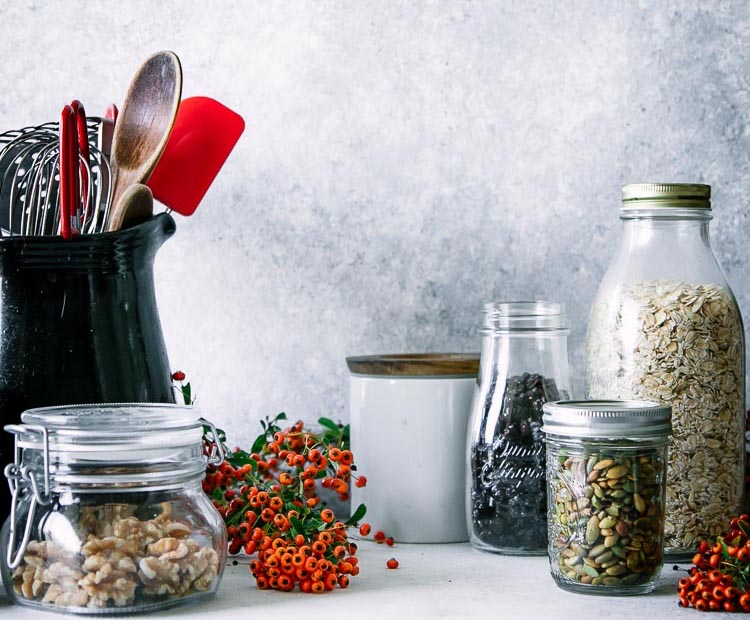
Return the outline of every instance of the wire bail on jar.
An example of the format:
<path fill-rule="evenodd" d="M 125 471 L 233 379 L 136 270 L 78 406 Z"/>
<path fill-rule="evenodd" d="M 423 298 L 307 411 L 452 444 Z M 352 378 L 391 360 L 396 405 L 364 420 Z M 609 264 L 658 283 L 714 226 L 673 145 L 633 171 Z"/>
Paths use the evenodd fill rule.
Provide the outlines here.
<path fill-rule="evenodd" d="M 5 467 L 4 472 L 10 488 L 11 496 L 11 509 L 9 521 L 9 538 L 6 559 L 8 566 L 13 569 L 18 567 L 26 551 L 30 537 L 35 512 L 37 504 L 42 505 L 47 505 L 51 502 L 49 460 L 49 436 L 46 428 L 37 426 L 21 425 L 7 425 L 4 429 L 14 435 L 14 462 Z M 24 433 L 37 433 L 41 435 L 43 447 L 43 468 L 44 492 L 40 492 L 38 474 L 31 466 L 21 466 L 21 455 L 22 449 L 19 444 L 19 436 Z M 18 520 L 17 516 L 19 489 L 25 486 L 32 488 L 32 495 L 23 535 L 17 552 L 13 552 L 18 534 Z"/>

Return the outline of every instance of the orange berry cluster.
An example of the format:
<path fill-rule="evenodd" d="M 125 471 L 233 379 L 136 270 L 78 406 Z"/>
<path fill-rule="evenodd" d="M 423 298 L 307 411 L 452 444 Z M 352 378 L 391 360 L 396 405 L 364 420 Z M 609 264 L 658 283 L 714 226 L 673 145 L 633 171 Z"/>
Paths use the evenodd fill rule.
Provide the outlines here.
<path fill-rule="evenodd" d="M 729 531 L 717 539 L 715 544 L 711 545 L 706 541 L 701 542 L 693 559 L 693 565 L 688 572 L 689 576 L 681 578 L 678 583 L 679 604 L 684 607 L 693 607 L 701 611 L 750 612 L 750 516 L 744 514 L 731 520 Z"/>
<path fill-rule="evenodd" d="M 292 591 L 297 583 L 301 591 L 316 593 L 333 590 L 338 585 L 341 589 L 349 586 L 350 575 L 355 576 L 359 573 L 358 559 L 356 555 L 356 544 L 348 542 L 345 523 L 339 521 L 334 524 L 332 528 L 319 532 L 315 541 L 310 544 L 307 537 L 301 534 L 295 536 L 293 542 L 281 537 L 273 538 L 266 536 L 261 540 L 258 558 L 251 562 L 250 569 L 260 589 L 276 589 L 284 591 Z"/>
<path fill-rule="evenodd" d="M 264 424 L 264 434 L 253 444 L 253 452 L 233 451 L 222 465 L 208 468 L 202 487 L 226 522 L 230 554 L 244 553 L 257 556 L 249 566 L 258 587 L 289 591 L 297 585 L 304 592 L 320 592 L 349 586 L 349 577 L 359 573 L 356 545 L 348 540 L 347 527 L 358 525 L 365 513 L 365 506 L 361 504 L 347 521 L 338 520 L 332 509 L 322 506 L 319 486 L 334 491 L 342 501 L 349 499 L 350 484 L 365 486 L 367 478 L 357 475 L 352 452 L 346 448 L 348 428 L 339 426 L 326 419 L 321 419 L 325 430 L 321 435 L 306 431 L 301 420 L 282 430 L 275 423 L 286 417 L 282 415 Z M 209 454 L 215 447 L 210 440 L 205 440 L 204 451 Z M 369 524 L 362 524 L 360 529 L 370 530 Z"/>

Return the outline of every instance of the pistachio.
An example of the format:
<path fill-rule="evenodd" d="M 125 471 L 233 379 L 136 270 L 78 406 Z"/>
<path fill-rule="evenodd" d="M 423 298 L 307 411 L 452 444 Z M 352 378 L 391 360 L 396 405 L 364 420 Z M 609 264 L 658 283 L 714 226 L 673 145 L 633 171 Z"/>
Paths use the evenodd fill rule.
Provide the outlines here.
<path fill-rule="evenodd" d="M 613 465 L 614 461 L 611 459 L 604 459 L 602 460 L 597 462 L 593 467 L 596 471 L 600 470 L 605 469 Z"/>
<path fill-rule="evenodd" d="M 599 577 L 599 572 L 593 567 L 589 565 L 584 565 L 583 567 L 583 571 L 588 575 L 593 578 Z"/>
<path fill-rule="evenodd" d="M 607 551 L 597 556 L 596 555 L 595 560 L 599 565 L 603 565 L 608 562 L 614 557 L 612 551 Z"/>
<path fill-rule="evenodd" d="M 613 576 L 617 576 L 621 575 L 627 571 L 627 567 L 621 564 L 617 564 L 606 569 L 606 574 Z"/>
<path fill-rule="evenodd" d="M 609 480 L 617 479 L 622 477 L 628 472 L 628 468 L 624 465 L 617 465 L 608 469 L 606 475 Z"/>
<path fill-rule="evenodd" d="M 589 520 L 586 527 L 586 531 L 585 538 L 587 543 L 591 544 L 595 543 L 599 536 L 599 518 L 594 514 Z"/>
<path fill-rule="evenodd" d="M 605 547 L 609 548 L 613 547 L 617 543 L 619 539 L 619 535 L 615 532 L 614 534 L 606 536 L 605 541 L 604 543 Z"/>
<path fill-rule="evenodd" d="M 603 544 L 599 544 L 594 547 L 593 546 L 589 552 L 589 556 L 594 557 L 600 555 L 606 551 L 607 551 L 607 547 Z"/>
<path fill-rule="evenodd" d="M 599 526 L 600 529 L 604 529 L 614 527 L 618 521 L 613 517 L 608 515 L 600 521 Z"/>
<path fill-rule="evenodd" d="M 611 586 L 619 585 L 623 582 L 618 577 L 610 576 L 603 578 L 602 582 L 604 585 Z"/>
<path fill-rule="evenodd" d="M 646 505 L 644 500 L 639 493 L 635 493 L 633 496 L 633 502 L 636 509 L 640 513 L 644 513 L 646 509 Z"/>

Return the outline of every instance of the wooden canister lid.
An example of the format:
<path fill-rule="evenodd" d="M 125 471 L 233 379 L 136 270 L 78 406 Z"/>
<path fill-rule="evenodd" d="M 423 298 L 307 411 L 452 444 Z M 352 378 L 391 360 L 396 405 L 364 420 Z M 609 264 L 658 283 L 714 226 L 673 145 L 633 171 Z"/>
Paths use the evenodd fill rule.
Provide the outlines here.
<path fill-rule="evenodd" d="M 419 353 L 417 354 L 392 354 L 346 357 L 347 364 L 351 373 L 359 375 L 406 377 L 451 376 L 468 377 L 476 376 L 479 368 L 479 353 Z"/>

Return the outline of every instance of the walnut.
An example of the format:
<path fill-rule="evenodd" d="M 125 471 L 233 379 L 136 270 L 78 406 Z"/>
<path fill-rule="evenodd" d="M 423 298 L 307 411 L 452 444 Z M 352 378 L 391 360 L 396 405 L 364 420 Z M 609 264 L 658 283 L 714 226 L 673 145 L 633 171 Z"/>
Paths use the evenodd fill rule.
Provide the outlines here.
<path fill-rule="evenodd" d="M 160 539 L 164 534 L 163 528 L 153 521 L 141 521 L 135 517 L 129 517 L 113 524 L 112 534 L 116 537 L 136 542 L 140 546 L 144 546 Z"/>
<path fill-rule="evenodd" d="M 196 541 L 189 539 L 181 541 L 175 538 L 164 538 L 146 548 L 150 556 L 143 558 L 139 564 L 139 576 L 144 586 L 144 593 L 159 596 L 168 594 L 181 596 L 191 590 L 202 591 L 208 589 L 213 582 L 218 572 L 218 554 L 209 547 L 202 547 Z"/>
<path fill-rule="evenodd" d="M 89 597 L 87 593 L 75 583 L 70 585 L 62 586 L 56 583 L 52 583 L 49 587 L 47 591 L 42 599 L 42 603 L 50 603 L 62 607 L 81 607 L 86 606 L 89 601 Z"/>
<path fill-rule="evenodd" d="M 43 579 L 43 566 L 26 563 L 23 563 L 14 570 L 12 578 L 14 591 L 20 596 L 29 599 L 33 599 L 37 598 L 43 593 L 45 585 Z"/>
<path fill-rule="evenodd" d="M 100 538 L 91 535 L 81 551 L 85 559 L 82 567 L 86 574 L 77 583 L 90 598 L 87 604 L 91 607 L 107 607 L 110 599 L 117 608 L 128 605 L 133 602 L 137 585 L 137 568 L 135 560 L 139 551 L 139 546 L 135 541 L 111 536 Z"/>
<path fill-rule="evenodd" d="M 165 525 L 164 532 L 166 536 L 180 539 L 188 536 L 193 532 L 187 525 L 177 522 L 172 522 Z"/>

